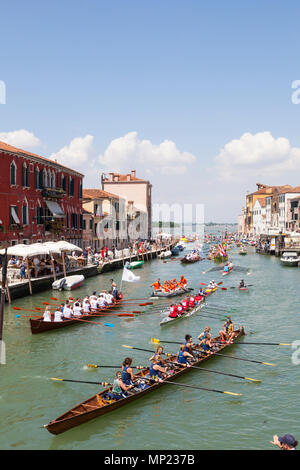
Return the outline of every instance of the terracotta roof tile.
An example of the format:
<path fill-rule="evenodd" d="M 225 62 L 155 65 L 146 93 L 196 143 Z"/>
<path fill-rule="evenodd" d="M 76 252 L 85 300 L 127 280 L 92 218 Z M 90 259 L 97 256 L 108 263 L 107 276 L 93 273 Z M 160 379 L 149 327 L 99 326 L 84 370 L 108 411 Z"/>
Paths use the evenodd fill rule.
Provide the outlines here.
<path fill-rule="evenodd" d="M 0 151 L 17 154 L 22 157 L 23 156 L 33 157 L 40 160 L 44 163 L 53 164 L 63 169 L 71 171 L 81 176 L 85 176 L 84 175 L 76 170 L 70 168 L 63 165 L 59 163 L 54 160 L 49 159 L 33 153 L 10 145 L 4 142 L 0 141 Z"/>
<path fill-rule="evenodd" d="M 120 199 L 120 197 L 119 196 L 103 190 L 97 189 L 83 189 L 83 198 L 95 199 L 98 198 L 109 198 Z"/>

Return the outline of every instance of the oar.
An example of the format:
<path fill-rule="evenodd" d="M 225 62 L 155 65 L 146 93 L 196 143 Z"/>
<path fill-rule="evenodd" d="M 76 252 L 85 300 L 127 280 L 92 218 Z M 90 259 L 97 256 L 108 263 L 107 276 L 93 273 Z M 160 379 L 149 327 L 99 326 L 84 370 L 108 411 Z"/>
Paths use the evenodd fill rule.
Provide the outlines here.
<path fill-rule="evenodd" d="M 250 284 L 243 286 L 246 288 L 254 286 L 255 285 L 248 285 Z M 239 286 L 231 286 L 230 289 L 237 288 L 239 288 Z"/>
<path fill-rule="evenodd" d="M 255 382 L 259 383 L 262 381 L 258 379 L 249 378 L 251 377 L 246 377 L 238 375 L 227 373 L 222 372 L 208 369 L 196 366 L 190 365 L 190 363 L 188 367 L 202 371 L 211 372 L 209 373 L 214 373 L 227 376 L 238 378 Z M 182 364 L 176 363 L 175 364 L 179 366 Z"/>
<path fill-rule="evenodd" d="M 262 345 L 279 346 L 292 346 L 292 344 L 290 343 L 267 343 L 261 342 L 263 343 L 257 342 L 234 342 L 231 344 L 248 345 Z"/>
<path fill-rule="evenodd" d="M 276 365 L 271 363 L 259 361 L 246 359 L 244 358 L 237 357 L 214 352 L 213 354 L 216 355 L 223 357 L 230 358 L 243 361 L 260 364 L 265 365 L 274 366 Z M 232 343 L 235 344 L 240 344 L 238 343 Z"/>
<path fill-rule="evenodd" d="M 89 320 L 87 320 L 76 318 L 71 318 L 71 320 L 79 321 L 84 322 L 95 324 L 100 326 L 101 325 L 107 326 L 110 327 L 114 327 L 115 325 L 111 323 L 94 322 Z"/>
<path fill-rule="evenodd" d="M 123 367 L 121 365 L 117 366 L 105 365 L 103 365 L 87 364 L 87 367 L 92 368 L 115 368 L 115 369 Z M 141 370 L 147 368 L 144 366 L 129 366 L 135 369 Z"/>
<path fill-rule="evenodd" d="M 161 383 L 164 383 L 181 387 L 190 388 L 192 388 L 198 390 L 210 391 L 213 392 L 225 394 L 236 396 L 242 396 L 242 394 L 238 393 L 231 392 L 227 391 L 223 391 L 214 389 L 212 389 L 201 387 L 194 386 L 180 383 L 169 381 L 162 379 L 158 381 Z M 143 377 L 143 380 L 146 380 L 151 382 L 151 379 L 150 379 Z"/>
<path fill-rule="evenodd" d="M 145 349 L 131 346 L 127 345 L 123 345 L 121 346 L 125 348 L 132 349 L 142 351 L 149 352 L 153 354 L 154 353 L 156 352 L 154 351 L 149 349 Z M 163 353 L 164 355 L 169 356 L 174 356 L 174 354 L 170 353 Z"/>
<path fill-rule="evenodd" d="M 13 307 L 14 310 L 23 311 L 35 312 L 35 313 L 37 312 L 37 308 L 35 309 L 29 309 L 17 307 Z"/>
<path fill-rule="evenodd" d="M 112 384 L 105 382 L 100 382 L 84 381 L 80 380 L 66 379 L 58 378 L 52 377 L 54 378 L 50 378 L 50 380 L 57 381 L 67 382 L 78 383 L 91 384 L 104 386 L 104 387 L 112 385 Z"/>

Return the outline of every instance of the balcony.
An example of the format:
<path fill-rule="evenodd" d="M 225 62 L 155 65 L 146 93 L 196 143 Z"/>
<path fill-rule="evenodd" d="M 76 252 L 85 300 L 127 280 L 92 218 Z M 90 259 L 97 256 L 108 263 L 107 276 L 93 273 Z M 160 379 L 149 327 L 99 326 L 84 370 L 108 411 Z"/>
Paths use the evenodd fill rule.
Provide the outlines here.
<path fill-rule="evenodd" d="M 42 197 L 46 197 L 59 199 L 64 197 L 66 193 L 63 189 L 51 188 L 44 188 L 42 192 Z"/>

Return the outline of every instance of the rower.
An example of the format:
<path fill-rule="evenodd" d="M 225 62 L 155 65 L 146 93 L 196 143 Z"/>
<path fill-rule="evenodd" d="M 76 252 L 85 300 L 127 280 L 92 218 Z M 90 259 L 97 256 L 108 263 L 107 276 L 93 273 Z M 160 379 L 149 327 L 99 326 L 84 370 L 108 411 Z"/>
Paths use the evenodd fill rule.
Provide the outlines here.
<path fill-rule="evenodd" d="M 212 282 L 211 280 L 208 286 L 209 289 L 214 289 L 218 286 L 217 285 L 213 279 Z"/>
<path fill-rule="evenodd" d="M 193 340 L 191 335 L 188 334 L 185 336 L 184 351 L 189 353 L 193 355 Z"/>
<path fill-rule="evenodd" d="M 229 272 L 229 265 L 227 262 L 223 269 L 224 272 Z"/>
<path fill-rule="evenodd" d="M 64 320 L 68 320 L 72 318 L 73 314 L 73 311 L 71 307 L 70 303 L 66 303 L 66 304 L 63 310 L 63 316 Z"/>
<path fill-rule="evenodd" d="M 180 351 L 176 354 L 177 361 L 180 365 L 187 366 L 189 365 L 189 359 L 193 360 L 194 358 L 194 356 L 185 350 L 185 346 L 186 345 L 182 344 L 180 346 Z"/>
<path fill-rule="evenodd" d="M 154 288 L 154 291 L 161 291 L 162 289 L 162 287 L 160 283 L 160 279 L 158 277 L 157 281 L 156 281 L 150 286 Z"/>
<path fill-rule="evenodd" d="M 132 358 L 127 357 L 124 361 L 122 367 L 122 382 L 127 386 L 131 385 L 131 383 L 135 381 L 135 376 L 134 378 L 133 370 L 131 367 L 132 362 Z"/>
<path fill-rule="evenodd" d="M 207 294 L 203 288 L 201 287 L 199 290 L 197 295 L 203 297 L 207 296 Z"/>
<path fill-rule="evenodd" d="M 185 287 L 187 285 L 187 281 L 185 277 L 182 275 L 181 276 L 180 281 L 179 281 L 182 286 Z"/>
<path fill-rule="evenodd" d="M 177 312 L 177 316 L 179 316 L 183 314 L 184 312 L 182 304 L 181 303 L 177 305 L 176 308 Z"/>
<path fill-rule="evenodd" d="M 86 314 L 90 314 L 91 312 L 91 308 L 90 301 L 85 299 L 82 306 L 83 310 L 83 313 Z"/>
<path fill-rule="evenodd" d="M 104 294 L 99 294 L 97 301 L 97 307 L 100 309 L 106 308 L 107 304 L 105 300 Z"/>
<path fill-rule="evenodd" d="M 59 322 L 63 321 L 63 312 L 62 314 L 61 310 L 57 309 L 54 314 L 54 322 Z"/>
<path fill-rule="evenodd" d="M 74 316 L 78 317 L 82 315 L 83 311 L 82 307 L 78 301 L 77 300 L 74 304 L 73 308 L 73 312 Z"/>
<path fill-rule="evenodd" d="M 190 308 L 194 308 L 195 306 L 195 298 L 194 296 L 190 296 L 188 300 L 189 309 Z"/>
<path fill-rule="evenodd" d="M 197 339 L 200 341 L 203 341 L 201 340 L 205 339 L 206 334 L 210 334 L 211 329 L 212 328 L 208 326 L 206 327 L 205 328 L 202 333 L 201 332 Z"/>
<path fill-rule="evenodd" d="M 162 368 L 167 362 L 162 358 L 163 352 L 163 348 L 162 346 L 158 346 L 154 355 L 152 355 L 149 359 L 149 361 L 152 361 L 155 356 L 158 360 L 158 366 L 159 364 Z"/>
<path fill-rule="evenodd" d="M 213 345 L 212 346 L 211 335 L 208 333 L 206 333 L 204 338 L 200 341 L 199 345 L 201 353 L 202 352 L 209 353 Z"/>
<path fill-rule="evenodd" d="M 181 302 L 183 309 L 184 313 L 185 312 L 189 310 L 189 306 L 188 299 L 183 299 Z"/>
<path fill-rule="evenodd" d="M 116 374 L 116 379 L 114 380 L 112 390 L 110 394 L 109 392 L 110 398 L 118 400 L 124 398 L 125 398 L 129 395 L 128 391 L 134 387 L 134 385 L 126 385 L 122 380 L 122 372 L 118 371 Z"/>
<path fill-rule="evenodd" d="M 166 372 L 167 372 L 167 368 L 166 367 L 162 367 L 159 365 L 159 361 L 157 357 L 154 356 L 152 359 L 151 364 L 149 368 L 149 372 L 147 377 L 154 380 L 161 379 Z"/>
<path fill-rule="evenodd" d="M 171 304 L 170 309 L 169 317 L 172 318 L 177 318 L 178 314 L 177 308 L 175 304 Z"/>
<path fill-rule="evenodd" d="M 245 288 L 246 286 L 244 280 L 241 280 L 239 286 L 239 288 Z"/>
<path fill-rule="evenodd" d="M 234 325 L 230 317 L 228 316 L 226 321 L 223 325 L 223 328 L 219 333 L 220 338 L 222 342 L 226 341 L 230 341 L 234 332 Z"/>
<path fill-rule="evenodd" d="M 43 315 L 43 321 L 45 322 L 49 322 L 53 321 L 51 319 L 51 315 L 50 306 L 47 306 Z"/>

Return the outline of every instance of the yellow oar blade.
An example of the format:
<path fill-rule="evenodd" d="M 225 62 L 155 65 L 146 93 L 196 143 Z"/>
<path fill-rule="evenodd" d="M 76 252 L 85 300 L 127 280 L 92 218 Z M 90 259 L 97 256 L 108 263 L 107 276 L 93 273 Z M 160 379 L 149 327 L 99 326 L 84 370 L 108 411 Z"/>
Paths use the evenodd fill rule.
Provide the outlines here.
<path fill-rule="evenodd" d="M 98 366 L 93 364 L 87 364 L 87 367 L 92 368 L 98 368 Z"/>
<path fill-rule="evenodd" d="M 261 380 L 257 379 L 255 379 L 248 377 L 244 377 L 244 379 L 255 382 L 260 383 L 261 383 Z"/>
<path fill-rule="evenodd" d="M 151 342 L 154 344 L 159 344 L 160 342 L 160 340 L 155 338 L 151 338 Z"/>
<path fill-rule="evenodd" d="M 225 391 L 222 393 L 235 396 L 242 396 L 242 394 L 241 393 L 237 393 Z"/>
<path fill-rule="evenodd" d="M 63 381 L 63 379 L 57 378 L 51 378 L 51 380 L 59 381 Z"/>
<path fill-rule="evenodd" d="M 122 345 L 122 347 L 131 349 L 135 349 L 131 346 L 127 345 Z"/>
<path fill-rule="evenodd" d="M 279 343 L 279 346 L 290 346 L 293 344 L 289 343 Z"/>
<path fill-rule="evenodd" d="M 262 364 L 272 366 L 276 366 L 276 364 L 269 363 L 265 362 L 262 362 Z"/>

